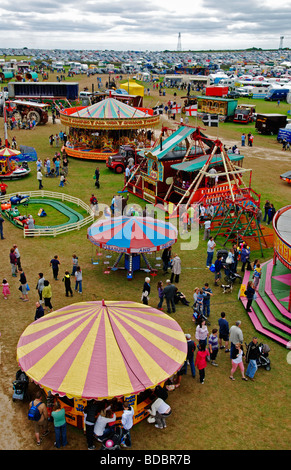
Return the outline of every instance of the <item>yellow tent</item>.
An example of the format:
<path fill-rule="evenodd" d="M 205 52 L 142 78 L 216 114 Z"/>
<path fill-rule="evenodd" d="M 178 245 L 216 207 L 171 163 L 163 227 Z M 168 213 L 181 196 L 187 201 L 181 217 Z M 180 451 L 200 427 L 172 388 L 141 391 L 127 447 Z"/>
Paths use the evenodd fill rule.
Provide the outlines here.
<path fill-rule="evenodd" d="M 144 87 L 141 85 L 132 80 L 129 80 L 120 85 L 120 89 L 121 88 L 127 91 L 129 95 L 133 95 L 144 96 Z"/>

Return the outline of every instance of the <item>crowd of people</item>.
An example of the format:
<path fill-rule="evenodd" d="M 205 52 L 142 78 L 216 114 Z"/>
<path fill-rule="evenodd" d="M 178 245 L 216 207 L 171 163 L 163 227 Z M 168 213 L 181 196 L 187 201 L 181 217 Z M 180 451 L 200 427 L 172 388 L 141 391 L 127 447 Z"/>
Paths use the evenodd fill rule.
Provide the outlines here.
<path fill-rule="evenodd" d="M 45 279 L 44 275 L 41 271 L 36 282 L 36 288 L 39 299 L 36 303 L 36 308 L 34 320 L 36 320 L 44 316 L 45 312 L 49 313 L 53 311 L 52 300 L 52 286 L 48 279 Z M 11 268 L 11 276 L 16 278 L 19 273 L 19 281 L 20 300 L 27 302 L 29 299 L 28 294 L 31 289 L 29 285 L 27 277 L 21 265 L 21 258 L 18 246 L 14 243 L 9 252 L 9 260 Z M 71 277 L 73 277 L 75 283 L 74 288 L 75 292 L 81 294 L 83 293 L 83 289 L 82 285 L 83 279 L 83 275 L 77 255 L 73 253 L 72 258 L 72 269 L 69 271 L 66 269 L 62 278 L 64 285 L 65 297 L 73 296 L 73 292 L 71 284 Z M 52 269 L 52 274 L 55 281 L 59 281 L 59 272 L 61 263 L 58 255 L 54 255 L 54 257 L 50 260 L 49 265 Z M 11 287 L 7 279 L 8 276 L 2 280 L 2 293 L 4 300 L 8 300 L 11 293 Z"/>

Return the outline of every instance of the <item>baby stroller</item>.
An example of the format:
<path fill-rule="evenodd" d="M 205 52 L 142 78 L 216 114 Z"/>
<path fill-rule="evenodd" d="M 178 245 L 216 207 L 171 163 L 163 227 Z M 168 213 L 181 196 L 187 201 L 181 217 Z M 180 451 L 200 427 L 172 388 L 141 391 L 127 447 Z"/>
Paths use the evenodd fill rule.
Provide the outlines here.
<path fill-rule="evenodd" d="M 241 284 L 242 280 L 242 276 L 237 273 L 234 272 L 229 269 L 225 271 L 225 280 L 227 284 L 234 284 L 237 279 Z"/>
<path fill-rule="evenodd" d="M 269 356 L 270 347 L 266 344 L 260 343 L 259 346 L 260 354 L 257 360 L 257 366 L 260 367 L 264 367 L 267 371 L 271 370 L 271 365 L 270 360 L 268 356 Z"/>
<path fill-rule="evenodd" d="M 56 177 L 55 169 L 53 168 L 52 168 L 49 173 L 46 174 L 47 177 Z"/>
<path fill-rule="evenodd" d="M 27 399 L 29 400 L 28 388 L 29 380 L 28 376 L 22 370 L 18 370 L 16 374 L 16 378 L 13 382 L 13 395 L 12 399 L 13 401 L 18 400 L 23 400 Z"/>
<path fill-rule="evenodd" d="M 202 323 L 201 322 L 204 320 L 206 324 L 206 325 L 210 326 L 211 323 L 210 322 L 208 318 L 204 315 L 203 315 L 202 311 L 198 308 L 193 306 L 193 320 L 197 325 Z"/>
<path fill-rule="evenodd" d="M 112 427 L 112 431 L 102 442 L 102 446 L 101 444 L 100 450 L 105 450 L 109 451 L 114 450 L 119 450 L 123 441 L 124 436 L 123 435 L 122 428 L 118 426 L 114 426 Z"/>
<path fill-rule="evenodd" d="M 175 304 L 177 304 L 181 301 L 182 304 L 188 306 L 189 306 L 190 303 L 187 300 L 185 296 L 182 292 L 178 291 L 177 291 L 174 296 L 174 300 Z"/>

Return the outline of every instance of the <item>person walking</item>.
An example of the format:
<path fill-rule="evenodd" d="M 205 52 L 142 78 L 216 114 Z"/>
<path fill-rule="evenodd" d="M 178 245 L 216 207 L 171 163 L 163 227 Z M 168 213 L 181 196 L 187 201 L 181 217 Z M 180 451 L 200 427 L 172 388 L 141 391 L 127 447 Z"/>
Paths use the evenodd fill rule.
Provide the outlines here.
<path fill-rule="evenodd" d="M 207 218 L 204 223 L 204 233 L 203 240 L 209 240 L 210 236 L 211 226 L 211 220 L 208 218 Z"/>
<path fill-rule="evenodd" d="M 143 304 L 148 305 L 149 297 L 151 289 L 150 282 L 150 278 L 148 277 L 146 277 L 144 282 L 142 294 L 141 299 Z"/>
<path fill-rule="evenodd" d="M 220 349 L 225 349 L 226 353 L 230 351 L 228 347 L 229 345 L 229 324 L 225 317 L 225 312 L 221 312 L 221 316 L 218 321 L 219 329 L 219 345 Z M 221 344 L 223 340 L 225 342 L 225 346 Z"/>
<path fill-rule="evenodd" d="M 267 224 L 269 225 L 271 223 L 276 212 L 276 210 L 273 204 L 270 204 L 270 206 L 268 210 L 268 220 Z"/>
<path fill-rule="evenodd" d="M 201 324 L 198 324 L 196 328 L 195 336 L 199 345 L 199 349 L 201 345 L 202 345 L 206 347 L 207 343 L 207 339 L 209 335 L 209 333 L 205 320 L 202 319 Z"/>
<path fill-rule="evenodd" d="M 23 295 L 19 298 L 24 301 L 28 301 L 28 296 L 27 291 L 28 293 L 27 284 L 27 280 L 25 274 L 22 269 L 21 267 L 19 270 L 20 274 L 20 278 L 19 281 L 21 284 L 19 291 L 20 290 L 22 294 Z"/>
<path fill-rule="evenodd" d="M 78 258 L 76 254 L 73 254 L 72 257 L 72 271 L 71 276 L 74 276 L 78 265 Z"/>
<path fill-rule="evenodd" d="M 159 302 L 157 308 L 161 310 L 162 310 L 162 307 L 164 296 L 163 282 L 161 281 L 159 281 L 157 287 L 159 299 Z"/>
<path fill-rule="evenodd" d="M 222 255 L 219 255 L 216 260 L 214 264 L 215 268 L 215 286 L 218 286 L 218 283 L 221 278 L 221 270 L 223 267 L 222 259 Z"/>
<path fill-rule="evenodd" d="M 203 315 L 207 317 L 211 316 L 210 315 L 210 298 L 213 294 L 212 289 L 210 288 L 208 283 L 205 283 L 204 288 L 203 286 L 202 290 L 204 294 L 203 303 Z"/>
<path fill-rule="evenodd" d="M 131 437 L 131 428 L 133 427 L 133 423 L 134 409 L 126 400 L 123 405 L 124 410 L 122 414 L 121 420 L 123 435 L 123 440 L 121 444 L 121 447 L 130 447 L 132 446 Z"/>
<path fill-rule="evenodd" d="M 78 294 L 82 294 L 82 271 L 80 267 L 81 266 L 77 266 L 75 274 L 75 291 L 78 292 L 80 293 Z"/>
<path fill-rule="evenodd" d="M 208 343 L 209 347 L 210 357 L 210 361 L 213 366 L 218 366 L 217 362 L 216 364 L 216 359 L 218 352 L 218 329 L 216 328 L 215 327 L 212 331 L 211 335 L 209 337 Z"/>
<path fill-rule="evenodd" d="M 255 294 L 256 294 L 253 282 L 252 281 L 248 281 L 247 287 L 245 293 L 247 300 L 246 310 L 247 312 L 251 312 L 251 307 L 252 303 L 255 298 Z"/>
<path fill-rule="evenodd" d="M 10 288 L 9 289 L 9 284 L 6 278 L 4 278 L 2 282 L 2 292 L 4 300 L 7 300 L 9 295 L 11 295 Z"/>
<path fill-rule="evenodd" d="M 170 266 L 171 256 L 171 247 L 168 247 L 163 250 L 162 256 L 163 266 L 163 270 L 164 274 L 168 272 L 169 264 Z"/>
<path fill-rule="evenodd" d="M 50 267 L 52 267 L 53 275 L 54 279 L 57 280 L 58 280 L 59 267 L 60 263 L 59 258 L 58 260 L 58 255 L 55 255 L 53 259 L 51 259 L 50 263 Z"/>
<path fill-rule="evenodd" d="M 243 358 L 243 352 L 242 345 L 241 343 L 237 343 L 231 355 L 232 365 L 232 366 L 229 378 L 234 381 L 235 379 L 233 375 L 237 368 L 238 367 L 240 368 L 242 379 L 243 380 L 247 381 L 248 380 L 245 376 L 244 371 L 244 366 L 242 356 Z"/>
<path fill-rule="evenodd" d="M 11 248 L 10 251 L 9 256 L 11 268 L 12 273 L 12 277 L 16 277 L 17 273 L 17 260 L 14 248 Z"/>
<path fill-rule="evenodd" d="M 65 415 L 65 408 L 61 408 L 59 401 L 56 401 L 55 405 L 54 406 L 54 411 L 52 411 L 51 415 L 53 419 L 54 424 L 55 436 L 56 442 L 55 440 L 54 446 L 57 448 L 64 447 L 68 445 L 67 436 L 67 427 Z"/>
<path fill-rule="evenodd" d="M 194 341 L 192 340 L 191 335 L 192 334 L 185 334 L 185 335 L 187 342 L 187 355 L 186 359 L 184 363 L 184 371 L 186 375 L 187 373 L 187 364 L 189 363 L 191 371 L 192 377 L 195 378 L 196 374 L 195 366 L 194 361 L 194 353 L 196 349 L 196 345 Z"/>
<path fill-rule="evenodd" d="M 246 354 L 246 363 L 248 363 L 246 374 L 250 380 L 254 381 L 254 377 L 258 367 L 257 364 L 257 359 L 259 358 L 260 352 L 258 343 L 258 339 L 257 337 L 253 337 L 252 341 L 248 344 Z"/>
<path fill-rule="evenodd" d="M 42 181 L 43 176 L 40 167 L 37 171 L 37 178 L 39 185 L 39 190 L 41 190 L 43 188 Z"/>
<path fill-rule="evenodd" d="M 36 444 L 39 446 L 41 444 L 42 438 L 46 436 L 49 432 L 48 427 L 48 414 L 46 405 L 42 401 L 42 393 L 39 389 L 35 395 L 35 399 L 29 403 L 29 413 L 28 417 L 34 422 L 34 428 L 36 440 Z M 42 429 L 42 436 L 39 435 Z"/>
<path fill-rule="evenodd" d="M 3 233 L 3 227 L 4 219 L 0 214 L 0 234 L 1 240 L 5 239 Z"/>
<path fill-rule="evenodd" d="M 201 343 L 198 350 L 196 355 L 195 366 L 197 366 L 199 372 L 199 376 L 200 384 L 204 384 L 205 378 L 205 369 L 207 365 L 207 362 L 206 357 L 209 356 L 209 352 L 206 348 L 205 344 Z"/>
<path fill-rule="evenodd" d="M 51 305 L 52 291 L 51 286 L 48 280 L 45 280 L 44 282 L 44 286 L 42 291 L 42 295 L 44 302 L 44 309 L 48 308 L 48 313 L 53 310 L 52 303 Z"/>
<path fill-rule="evenodd" d="M 19 250 L 16 244 L 13 245 L 15 256 L 16 254 L 16 260 L 18 268 L 18 269 L 21 268 L 21 262 Z"/>
<path fill-rule="evenodd" d="M 235 345 L 239 343 L 242 344 L 243 344 L 243 334 L 241 328 L 241 321 L 236 321 L 235 325 L 232 326 L 229 331 L 229 339 L 231 344 L 230 351 L 230 356 L 232 357 L 234 349 L 235 349 Z"/>
<path fill-rule="evenodd" d="M 268 217 L 268 211 L 270 207 L 270 201 L 268 200 L 267 199 L 264 205 L 264 217 L 263 222 L 266 222 Z"/>
<path fill-rule="evenodd" d="M 172 268 L 171 278 L 170 280 L 172 284 L 175 275 L 175 283 L 179 283 L 179 280 L 181 272 L 181 260 L 177 253 L 176 255 L 175 253 L 173 260 L 172 261 Z"/>
<path fill-rule="evenodd" d="M 62 281 L 64 282 L 65 288 L 65 294 L 68 298 L 69 294 L 70 294 L 72 298 L 73 294 L 71 286 L 71 282 L 70 275 L 69 271 L 65 271 L 64 277 L 63 277 Z"/>
<path fill-rule="evenodd" d="M 174 284 L 173 285 L 169 279 L 167 280 L 166 281 L 166 285 L 164 288 L 164 296 L 166 300 L 167 308 L 167 313 L 175 313 L 176 309 L 174 299 L 175 293 L 177 292 L 177 288 Z"/>
<path fill-rule="evenodd" d="M 212 265 L 213 255 L 214 257 L 214 252 L 216 245 L 216 244 L 213 237 L 211 235 L 207 243 L 207 256 L 206 267 L 208 268 Z"/>
<path fill-rule="evenodd" d="M 241 261 L 242 263 L 241 272 L 245 272 L 245 267 L 247 264 L 247 269 L 249 268 L 250 258 L 250 250 L 248 246 L 247 246 L 245 242 L 241 251 Z"/>
<path fill-rule="evenodd" d="M 40 303 L 43 303 L 42 298 L 42 293 L 44 286 L 44 282 L 45 280 L 42 272 L 38 274 L 39 278 L 36 286 L 36 290 L 37 290 L 39 295 L 39 299 Z"/>
<path fill-rule="evenodd" d="M 94 444 L 94 426 L 96 421 L 96 417 L 98 413 L 98 405 L 96 400 L 92 399 L 87 401 L 87 405 L 84 409 L 84 419 L 86 438 L 87 442 L 88 450 L 93 450 L 97 447 Z"/>
<path fill-rule="evenodd" d="M 44 310 L 42 306 L 38 300 L 36 303 L 36 308 L 34 320 L 35 321 L 44 316 Z"/>

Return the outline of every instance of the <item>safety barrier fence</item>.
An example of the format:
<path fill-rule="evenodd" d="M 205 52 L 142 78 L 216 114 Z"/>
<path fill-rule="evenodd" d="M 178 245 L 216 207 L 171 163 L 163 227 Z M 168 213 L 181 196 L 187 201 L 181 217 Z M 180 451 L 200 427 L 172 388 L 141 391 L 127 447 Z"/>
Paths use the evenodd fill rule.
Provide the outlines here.
<path fill-rule="evenodd" d="M 63 193 L 53 192 L 45 190 L 38 190 L 32 191 L 25 192 L 25 196 L 27 196 L 31 199 L 36 198 L 40 198 L 55 199 L 72 203 L 82 208 L 87 212 L 88 216 L 76 222 L 68 224 L 64 224 L 54 227 L 46 226 L 39 228 L 30 229 L 26 228 L 23 229 L 24 238 L 28 237 L 45 236 L 57 236 L 75 230 L 79 230 L 85 226 L 94 222 L 94 213 L 90 206 L 89 206 L 80 199 L 70 195 Z M 10 198 L 14 197 L 20 194 L 19 192 L 17 193 L 13 193 L 0 196 L 0 200 L 1 204 L 5 202 L 10 201 Z"/>

